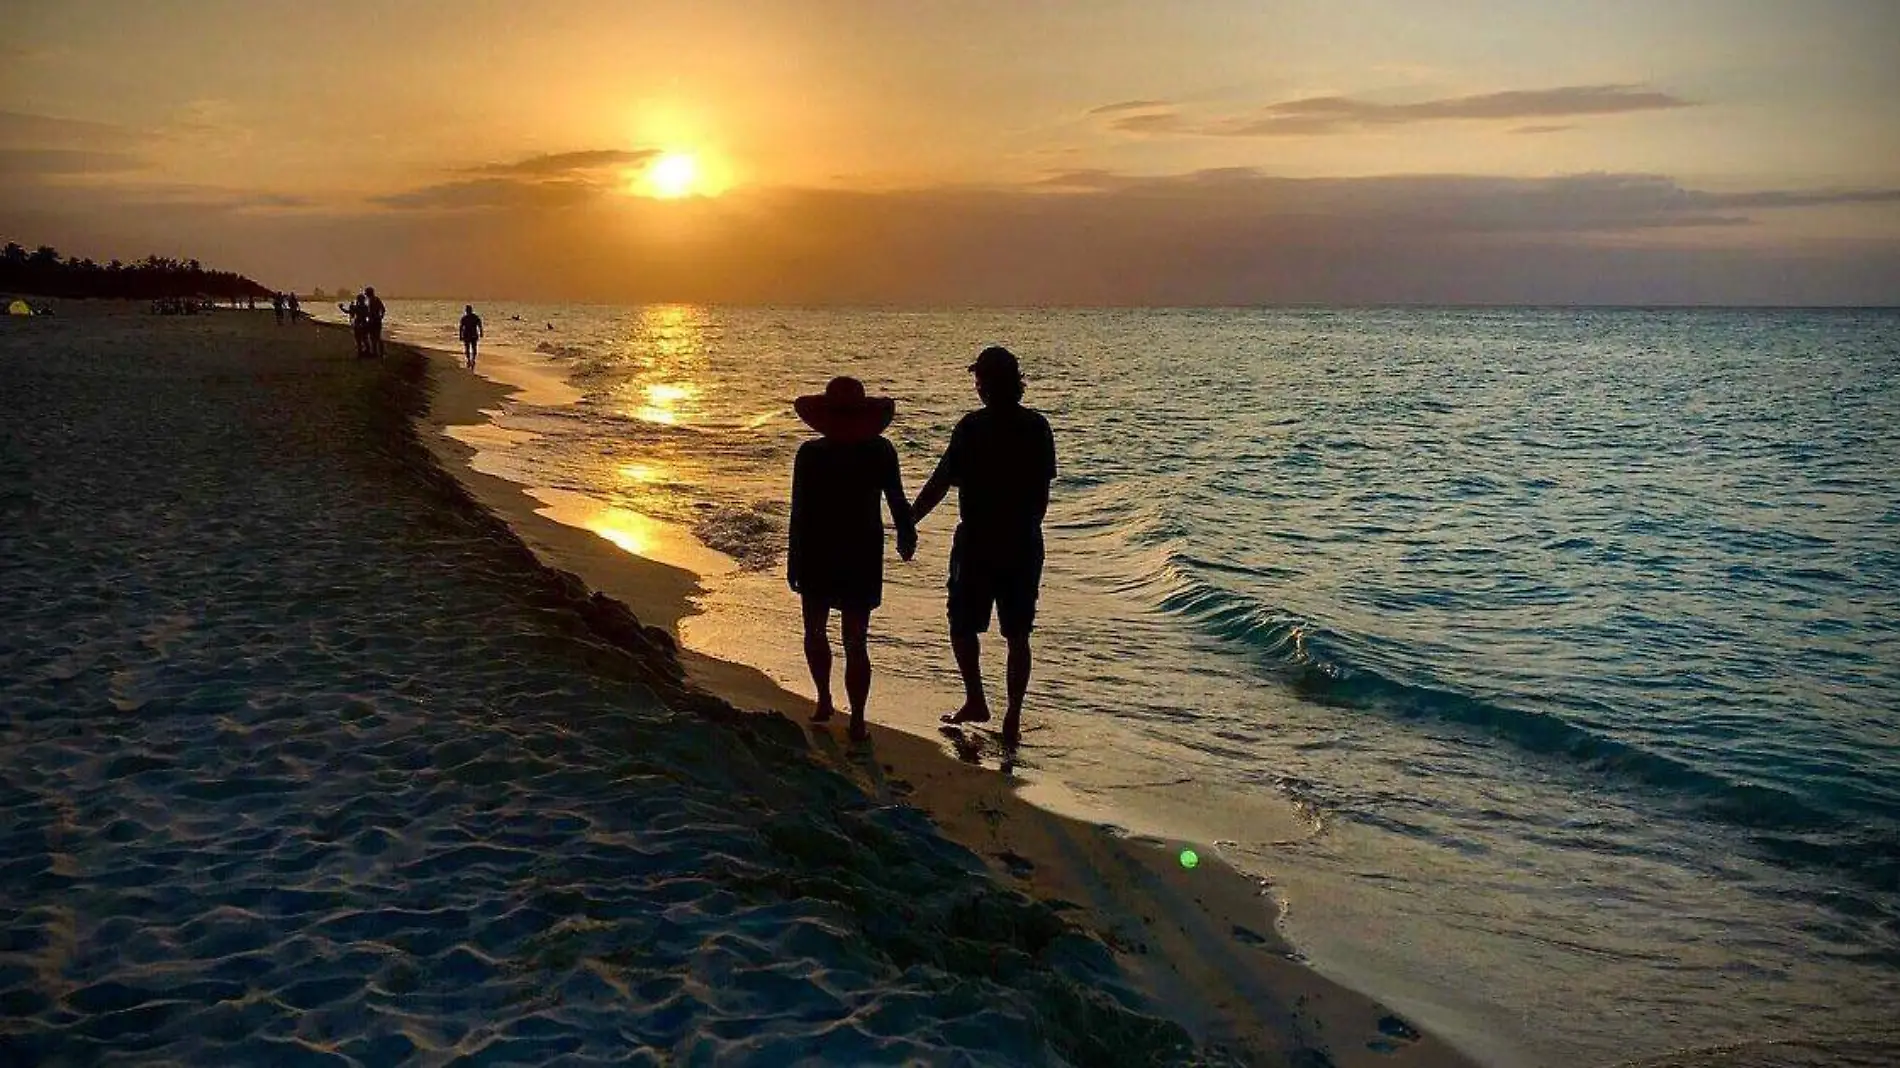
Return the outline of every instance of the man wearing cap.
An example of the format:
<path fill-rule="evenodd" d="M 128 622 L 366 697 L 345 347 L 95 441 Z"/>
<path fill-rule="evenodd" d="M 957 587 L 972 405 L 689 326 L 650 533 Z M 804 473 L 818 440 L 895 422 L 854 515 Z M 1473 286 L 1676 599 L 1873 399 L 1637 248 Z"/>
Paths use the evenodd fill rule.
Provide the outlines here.
<path fill-rule="evenodd" d="M 1004 744 L 1013 747 L 1021 737 L 1020 714 L 1031 671 L 1030 633 L 1033 628 L 1044 556 L 1042 526 L 1056 469 L 1052 430 L 1042 414 L 1021 405 L 1024 383 L 1016 356 L 1004 347 L 985 348 L 970 367 L 983 407 L 960 420 L 936 469 L 913 505 L 914 521 L 921 523 L 953 486 L 957 488 L 960 519 L 953 542 L 948 583 L 948 613 L 951 642 L 967 695 L 964 706 L 942 718 L 948 724 L 982 723 L 992 718 L 982 686 L 979 635 L 988 630 L 993 609 L 1008 650 L 1008 703 L 1003 726 Z"/>

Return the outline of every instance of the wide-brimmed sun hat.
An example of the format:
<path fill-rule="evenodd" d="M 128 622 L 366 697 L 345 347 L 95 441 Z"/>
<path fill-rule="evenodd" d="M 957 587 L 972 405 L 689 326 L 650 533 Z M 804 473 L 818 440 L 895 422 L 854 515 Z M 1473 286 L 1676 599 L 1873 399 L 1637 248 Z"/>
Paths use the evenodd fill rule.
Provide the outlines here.
<path fill-rule="evenodd" d="M 868 397 L 860 380 L 840 375 L 829 382 L 824 393 L 797 397 L 794 404 L 797 414 L 810 428 L 827 437 L 847 441 L 865 440 L 882 433 L 894 419 L 895 401 L 884 397 Z"/>

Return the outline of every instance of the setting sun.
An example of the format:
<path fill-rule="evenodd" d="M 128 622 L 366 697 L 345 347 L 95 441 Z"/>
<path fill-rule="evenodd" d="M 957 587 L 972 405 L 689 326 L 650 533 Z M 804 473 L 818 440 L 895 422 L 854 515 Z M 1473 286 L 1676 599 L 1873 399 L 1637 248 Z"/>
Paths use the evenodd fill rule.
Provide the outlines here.
<path fill-rule="evenodd" d="M 684 197 L 695 192 L 698 181 L 698 166 L 693 156 L 681 153 L 667 153 L 658 157 L 649 167 L 646 174 L 646 182 L 653 196 L 670 199 Z"/>

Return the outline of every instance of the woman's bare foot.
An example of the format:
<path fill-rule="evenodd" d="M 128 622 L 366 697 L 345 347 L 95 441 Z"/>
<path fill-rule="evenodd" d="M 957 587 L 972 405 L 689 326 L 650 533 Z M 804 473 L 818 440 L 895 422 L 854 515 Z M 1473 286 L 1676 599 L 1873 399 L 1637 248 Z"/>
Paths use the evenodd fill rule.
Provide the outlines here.
<path fill-rule="evenodd" d="M 869 738 L 868 726 L 863 719 L 854 717 L 850 724 L 848 735 L 852 741 L 862 742 Z"/>
<path fill-rule="evenodd" d="M 963 707 L 952 713 L 946 714 L 940 718 L 942 723 L 954 725 L 972 723 L 981 723 L 989 721 L 991 717 L 989 710 L 985 704 L 967 702 Z"/>
<path fill-rule="evenodd" d="M 835 716 L 837 711 L 829 700 L 820 700 L 817 705 L 816 709 L 810 718 L 810 722 L 817 724 L 822 724 L 827 722 Z"/>

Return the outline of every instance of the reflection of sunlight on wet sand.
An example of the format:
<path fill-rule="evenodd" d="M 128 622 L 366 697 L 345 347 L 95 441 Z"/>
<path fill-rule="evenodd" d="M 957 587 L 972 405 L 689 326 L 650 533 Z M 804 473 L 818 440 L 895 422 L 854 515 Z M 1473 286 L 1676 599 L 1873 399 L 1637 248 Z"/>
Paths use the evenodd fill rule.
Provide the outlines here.
<path fill-rule="evenodd" d="M 689 570 L 702 577 L 715 577 L 733 572 L 737 566 L 730 558 L 707 547 L 685 529 L 628 509 L 608 505 L 587 495 L 571 491 L 534 487 L 525 492 L 546 506 L 535 510 L 538 514 L 566 525 L 588 530 L 632 555 Z"/>
<path fill-rule="evenodd" d="M 516 391 L 512 399 L 515 403 L 551 407 L 570 405 L 580 400 L 583 395 L 567 382 L 560 372 L 552 368 L 544 368 L 504 350 L 491 350 L 484 348 L 475 375 L 511 387 Z"/>
<path fill-rule="evenodd" d="M 531 432 L 506 428 L 496 425 L 492 421 L 478 424 L 457 425 L 445 427 L 443 433 L 452 439 L 475 448 L 503 448 L 535 441 L 540 436 Z M 484 409 L 482 414 L 492 420 L 501 413 Z"/>

